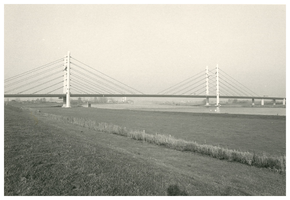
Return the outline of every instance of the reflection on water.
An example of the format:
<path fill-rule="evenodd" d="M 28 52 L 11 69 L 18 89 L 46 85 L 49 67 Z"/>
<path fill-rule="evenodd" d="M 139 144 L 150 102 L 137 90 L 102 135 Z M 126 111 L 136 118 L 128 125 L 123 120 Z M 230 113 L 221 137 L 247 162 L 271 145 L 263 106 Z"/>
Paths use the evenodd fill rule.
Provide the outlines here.
<path fill-rule="evenodd" d="M 216 107 L 215 111 L 216 113 L 220 113 L 220 108 L 218 107 Z"/>
<path fill-rule="evenodd" d="M 273 108 L 251 107 L 219 107 L 218 110 L 214 110 L 218 113 L 238 114 L 247 114 L 264 115 L 277 115 L 286 116 L 286 108 Z"/>
<path fill-rule="evenodd" d="M 277 115 L 286 116 L 286 108 L 272 107 L 240 107 L 242 106 L 230 107 L 231 106 L 223 107 L 224 106 L 219 107 L 209 106 L 211 107 L 199 106 L 181 106 L 169 105 L 147 104 L 93 104 L 90 106 L 94 107 L 108 109 L 118 109 L 135 110 L 158 111 L 182 112 L 203 113 L 218 113 L 239 114 L 243 114 L 266 115 Z"/>

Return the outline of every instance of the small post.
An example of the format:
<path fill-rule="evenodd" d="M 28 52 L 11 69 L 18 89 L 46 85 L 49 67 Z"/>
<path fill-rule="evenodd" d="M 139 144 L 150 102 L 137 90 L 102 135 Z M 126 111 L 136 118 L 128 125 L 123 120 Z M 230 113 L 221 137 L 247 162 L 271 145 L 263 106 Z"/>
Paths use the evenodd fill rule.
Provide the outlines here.
<path fill-rule="evenodd" d="M 216 72 L 216 106 L 219 106 L 219 74 L 218 65 L 217 63 Z"/>
<path fill-rule="evenodd" d="M 286 99 L 284 97 L 283 102 L 284 107 L 286 104 Z"/>
<path fill-rule="evenodd" d="M 264 106 L 264 99 L 261 99 L 261 105 Z"/>
<path fill-rule="evenodd" d="M 210 95 L 209 94 L 209 79 L 208 66 L 206 66 L 206 96 Z M 209 106 L 209 99 L 210 98 L 206 97 L 206 106 Z"/>
<path fill-rule="evenodd" d="M 273 99 L 273 106 L 277 105 L 276 104 L 276 99 Z"/>
<path fill-rule="evenodd" d="M 252 106 L 254 106 L 255 105 L 254 98 L 252 98 Z"/>

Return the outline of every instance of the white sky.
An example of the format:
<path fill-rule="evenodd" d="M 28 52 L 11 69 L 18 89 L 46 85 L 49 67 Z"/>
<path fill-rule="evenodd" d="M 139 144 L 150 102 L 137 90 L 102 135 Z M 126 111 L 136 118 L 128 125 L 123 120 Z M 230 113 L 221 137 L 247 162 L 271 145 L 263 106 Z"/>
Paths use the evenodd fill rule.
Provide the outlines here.
<path fill-rule="evenodd" d="M 286 5 L 281 5 L 4 5 L 4 76 L 7 78 L 50 62 L 62 57 L 70 50 L 71 56 L 145 93 L 156 93 L 204 70 L 207 64 L 211 70 L 218 64 L 221 69 L 229 74 L 259 95 L 280 96 L 286 96 Z"/>

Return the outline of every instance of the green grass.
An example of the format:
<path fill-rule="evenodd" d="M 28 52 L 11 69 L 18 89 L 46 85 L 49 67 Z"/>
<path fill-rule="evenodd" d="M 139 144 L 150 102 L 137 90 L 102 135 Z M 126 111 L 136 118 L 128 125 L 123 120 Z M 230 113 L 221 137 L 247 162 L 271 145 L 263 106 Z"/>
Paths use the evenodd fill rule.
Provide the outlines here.
<path fill-rule="evenodd" d="M 168 191 L 177 192 L 176 185 L 180 194 L 197 195 L 286 195 L 286 179 L 285 174 L 274 173 L 270 171 L 233 162 L 227 162 L 196 154 L 177 151 L 140 141 L 133 140 L 113 134 L 104 133 L 83 127 L 57 121 L 30 112 L 7 106 L 5 110 L 4 175 L 4 189 L 5 195 L 127 195 L 169 195 Z"/>
<path fill-rule="evenodd" d="M 182 139 L 188 141 L 195 141 L 200 144 L 207 144 L 230 149 L 236 149 L 240 151 L 248 151 L 259 155 L 278 156 L 284 156 L 286 153 L 286 117 L 280 116 L 241 115 L 231 114 L 214 114 L 165 112 L 118 110 L 106 109 L 86 108 L 78 107 L 80 108 L 60 109 L 57 107 L 52 107 L 37 105 L 31 105 L 43 112 L 70 117 L 73 116 L 79 118 L 87 118 L 99 122 L 104 122 L 135 130 L 146 130 L 146 133 L 152 134 L 156 133 Z"/>

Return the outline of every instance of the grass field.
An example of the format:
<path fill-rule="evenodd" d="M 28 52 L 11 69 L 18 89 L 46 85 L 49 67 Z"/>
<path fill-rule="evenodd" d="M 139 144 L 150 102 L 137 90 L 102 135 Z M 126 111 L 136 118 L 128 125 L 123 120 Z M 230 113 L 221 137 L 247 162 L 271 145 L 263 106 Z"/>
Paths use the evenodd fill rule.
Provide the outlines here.
<path fill-rule="evenodd" d="M 147 133 L 169 135 L 182 139 L 190 141 L 195 141 L 201 144 L 209 144 L 237 150 L 254 152 L 260 154 L 279 156 L 286 154 L 286 116 L 280 116 L 245 115 L 230 114 L 211 114 L 171 112 L 164 112 L 120 110 L 75 107 L 70 109 L 59 109 L 59 107 L 35 106 L 43 112 L 71 117 L 85 118 L 101 122 L 109 123 L 123 127 L 138 130 L 145 130 Z"/>
<path fill-rule="evenodd" d="M 190 153 L 176 151 L 158 146 L 132 140 L 120 136 L 93 131 L 82 127 L 55 121 L 9 106 L 5 106 L 5 195 L 167 195 L 167 190 L 176 184 L 184 194 L 193 195 L 286 195 L 286 181 L 285 174 L 274 173 L 266 169 L 261 169 L 240 164 L 218 160 L 212 158 Z M 69 109 L 51 108 L 40 108 L 41 112 L 47 110 L 56 113 L 61 110 L 63 115 L 69 116 L 71 111 L 75 111 L 78 116 L 82 114 L 78 108 Z M 89 116 L 93 116 L 93 110 L 86 110 Z M 114 112 L 112 119 L 119 119 Z M 99 108 L 97 114 L 101 114 Z M 130 118 L 128 113 L 126 119 Z"/>

